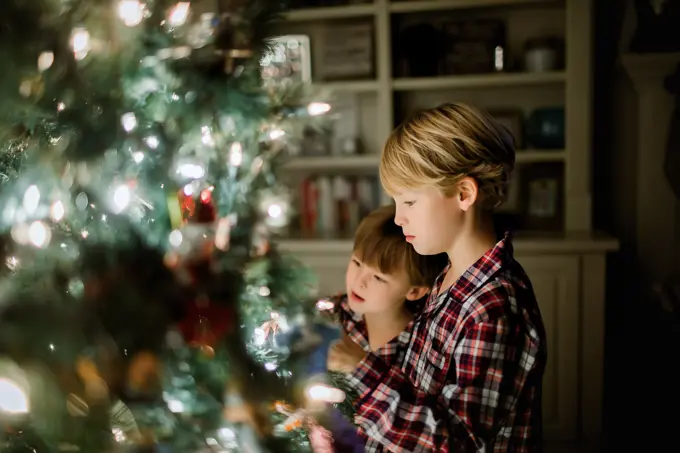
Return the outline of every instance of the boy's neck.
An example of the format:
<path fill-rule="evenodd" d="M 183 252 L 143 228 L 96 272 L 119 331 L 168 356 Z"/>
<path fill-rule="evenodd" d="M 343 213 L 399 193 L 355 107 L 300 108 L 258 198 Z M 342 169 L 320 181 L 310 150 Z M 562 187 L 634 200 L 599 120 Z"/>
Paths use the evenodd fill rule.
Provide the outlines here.
<path fill-rule="evenodd" d="M 472 215 L 470 220 L 464 224 L 460 234 L 447 253 L 452 266 L 447 274 L 447 278 L 449 286 L 461 275 L 486 253 L 496 245 L 497 241 L 491 213 L 486 213 L 477 217 Z"/>
<path fill-rule="evenodd" d="M 374 351 L 381 347 L 400 334 L 412 319 L 413 315 L 407 310 L 405 306 L 402 306 L 393 312 L 383 313 L 372 313 L 363 315 L 366 326 L 370 348 Z"/>

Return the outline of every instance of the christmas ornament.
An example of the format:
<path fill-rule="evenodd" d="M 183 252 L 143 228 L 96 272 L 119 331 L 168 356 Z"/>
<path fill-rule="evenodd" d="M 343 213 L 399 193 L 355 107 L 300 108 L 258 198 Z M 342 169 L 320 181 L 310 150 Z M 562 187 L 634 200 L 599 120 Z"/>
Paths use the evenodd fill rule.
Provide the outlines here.
<path fill-rule="evenodd" d="M 133 357 L 128 367 L 127 374 L 127 379 L 126 386 L 128 390 L 134 394 L 156 394 L 160 389 L 162 369 L 162 363 L 159 357 L 149 351 L 141 351 Z"/>
<path fill-rule="evenodd" d="M 227 334 L 233 332 L 236 315 L 233 308 L 228 307 L 214 303 L 204 297 L 193 301 L 189 304 L 185 318 L 181 321 L 178 327 L 183 337 L 188 344 L 199 349 L 208 356 L 214 356 L 214 349 L 219 341 Z"/>

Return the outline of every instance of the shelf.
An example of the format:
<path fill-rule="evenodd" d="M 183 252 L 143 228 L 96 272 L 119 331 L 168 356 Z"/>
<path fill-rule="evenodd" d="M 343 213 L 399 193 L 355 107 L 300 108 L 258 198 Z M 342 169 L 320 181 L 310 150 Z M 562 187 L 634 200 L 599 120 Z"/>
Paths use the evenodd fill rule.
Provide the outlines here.
<path fill-rule="evenodd" d="M 356 93 L 361 92 L 377 92 L 378 86 L 378 82 L 374 80 L 366 80 L 364 81 L 361 80 L 357 81 L 349 81 L 327 82 L 312 83 L 313 89 L 318 90 L 337 92 L 352 92 Z"/>
<path fill-rule="evenodd" d="M 532 73 L 498 73 L 433 77 L 415 78 L 402 78 L 394 79 L 393 84 L 394 91 L 414 91 L 461 88 L 504 87 L 530 85 L 539 85 L 565 83 L 565 73 L 561 71 L 558 72 Z"/>
<path fill-rule="evenodd" d="M 509 6 L 558 4 L 562 2 L 554 0 L 426 0 L 414 1 L 395 1 L 390 4 L 390 11 L 394 13 L 407 13 L 462 9 L 474 9 L 486 7 L 496 7 Z"/>
<path fill-rule="evenodd" d="M 307 171 L 336 169 L 343 170 L 377 170 L 380 160 L 380 155 L 376 154 L 368 155 L 332 156 L 304 156 L 291 158 L 282 165 L 287 170 L 303 170 Z M 566 152 L 563 150 L 517 150 L 516 155 L 516 163 L 562 162 L 566 160 Z"/>
<path fill-rule="evenodd" d="M 539 150 L 531 149 L 529 150 L 517 150 L 515 159 L 516 163 L 530 163 L 553 162 L 561 162 L 565 161 L 567 156 L 566 151 L 554 149 L 555 150 Z"/>
<path fill-rule="evenodd" d="M 335 169 L 344 170 L 377 170 L 381 157 L 377 154 L 371 154 L 369 155 L 329 156 L 304 156 L 291 158 L 283 164 L 283 168 L 287 170 L 308 170 L 306 171 Z"/>
<path fill-rule="evenodd" d="M 351 5 L 331 7 L 321 7 L 300 9 L 290 10 L 283 14 L 284 20 L 292 22 L 325 20 L 330 19 L 338 19 L 373 16 L 376 12 L 376 8 L 375 4 L 362 4 L 358 5 Z"/>
<path fill-rule="evenodd" d="M 276 241 L 282 251 L 289 253 L 302 254 L 327 253 L 340 253 L 349 255 L 352 251 L 353 245 L 353 239 L 348 238 L 344 239 L 280 239 Z"/>

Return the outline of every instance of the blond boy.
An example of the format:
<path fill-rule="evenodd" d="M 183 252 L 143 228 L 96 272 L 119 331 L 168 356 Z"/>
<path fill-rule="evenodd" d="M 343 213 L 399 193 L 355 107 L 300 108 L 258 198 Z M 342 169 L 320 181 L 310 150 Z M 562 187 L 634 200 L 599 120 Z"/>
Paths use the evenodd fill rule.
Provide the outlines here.
<path fill-rule="evenodd" d="M 424 309 L 404 333 L 386 346 L 393 350 L 395 359 L 386 361 L 376 353 L 364 354 L 347 342 L 343 348 L 344 360 L 357 366 L 351 377 L 361 396 L 357 404 L 357 421 L 366 439 L 366 451 L 417 452 L 536 452 L 541 450 L 542 437 L 541 412 L 541 386 L 546 360 L 546 344 L 543 324 L 530 281 L 515 259 L 508 234 L 497 242 L 490 211 L 504 201 L 515 159 L 514 145 L 510 134 L 486 114 L 466 105 L 452 103 L 421 112 L 398 127 L 389 137 L 381 157 L 380 171 L 381 183 L 397 204 L 394 221 L 417 252 L 423 255 L 447 253 L 449 264 L 436 281 Z"/>

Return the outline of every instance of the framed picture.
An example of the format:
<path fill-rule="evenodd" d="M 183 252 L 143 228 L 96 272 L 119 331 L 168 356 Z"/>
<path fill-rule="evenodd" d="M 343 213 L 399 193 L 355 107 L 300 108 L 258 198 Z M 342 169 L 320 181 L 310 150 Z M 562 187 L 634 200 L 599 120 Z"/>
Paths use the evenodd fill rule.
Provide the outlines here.
<path fill-rule="evenodd" d="M 523 228 L 531 230 L 554 231 L 563 229 L 564 208 L 563 197 L 563 166 L 559 163 L 543 163 L 539 164 L 529 164 L 522 167 L 522 197 L 524 201 L 523 214 Z"/>
<path fill-rule="evenodd" d="M 506 109 L 504 110 L 489 110 L 489 113 L 502 125 L 508 130 L 515 140 L 515 148 L 520 149 L 524 148 L 524 118 L 522 110 Z"/>
<path fill-rule="evenodd" d="M 503 213 L 510 213 L 517 214 L 521 213 L 522 207 L 520 201 L 520 197 L 521 187 L 520 183 L 521 179 L 521 166 L 516 165 L 512 174 L 508 188 L 506 201 L 500 206 L 496 208 L 496 212 Z"/>
<path fill-rule="evenodd" d="M 271 39 L 271 49 L 262 57 L 261 64 L 262 77 L 265 85 L 290 84 L 294 84 L 304 82 L 311 82 L 312 74 L 310 39 L 308 35 L 286 35 L 277 37 Z"/>

